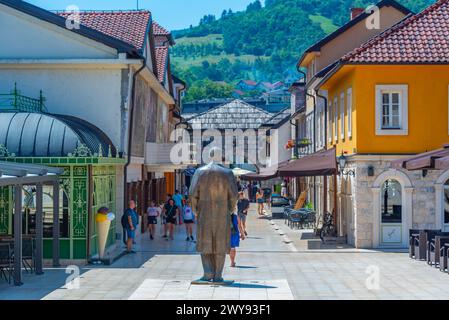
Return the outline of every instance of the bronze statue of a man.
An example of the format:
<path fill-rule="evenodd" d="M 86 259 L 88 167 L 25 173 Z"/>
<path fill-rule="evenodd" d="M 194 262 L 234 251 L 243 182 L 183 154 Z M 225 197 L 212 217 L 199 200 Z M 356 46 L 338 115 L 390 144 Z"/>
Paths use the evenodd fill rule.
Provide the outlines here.
<path fill-rule="evenodd" d="M 225 284 L 222 277 L 226 256 L 230 251 L 231 221 L 231 214 L 235 208 L 236 203 L 238 199 L 238 190 L 236 180 L 232 171 L 214 162 L 196 170 L 190 189 L 190 197 L 193 211 L 197 214 L 197 250 L 201 255 L 204 272 L 204 276 L 198 281 L 192 282 L 199 284 L 206 282 L 220 283 Z"/>

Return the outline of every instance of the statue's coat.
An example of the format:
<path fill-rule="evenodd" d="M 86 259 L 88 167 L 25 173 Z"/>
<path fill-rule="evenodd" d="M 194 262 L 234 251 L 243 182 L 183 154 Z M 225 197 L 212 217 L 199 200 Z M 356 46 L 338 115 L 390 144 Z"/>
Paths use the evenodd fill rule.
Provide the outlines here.
<path fill-rule="evenodd" d="M 192 180 L 190 191 L 190 197 L 193 211 L 197 214 L 197 251 L 203 254 L 228 254 L 230 250 L 231 222 L 231 214 L 235 209 L 236 203 L 238 199 L 238 190 L 236 180 L 232 171 L 222 166 L 215 163 L 211 163 L 197 170 Z"/>

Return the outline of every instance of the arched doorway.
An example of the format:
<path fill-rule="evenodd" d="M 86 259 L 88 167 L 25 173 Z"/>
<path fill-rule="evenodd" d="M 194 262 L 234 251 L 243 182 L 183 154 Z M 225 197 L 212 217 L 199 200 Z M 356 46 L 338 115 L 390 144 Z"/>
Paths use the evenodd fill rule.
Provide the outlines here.
<path fill-rule="evenodd" d="M 399 181 L 392 179 L 388 179 L 382 184 L 381 191 L 381 230 L 380 245 L 384 246 L 387 245 L 401 245 L 403 236 L 402 233 L 403 214 L 402 195 L 402 187 Z"/>
<path fill-rule="evenodd" d="M 435 208 L 436 210 L 436 228 L 441 229 L 447 233 L 449 230 L 449 170 L 443 173 L 438 179 L 435 184 L 435 188 L 436 204 Z"/>
<path fill-rule="evenodd" d="M 443 205 L 444 205 L 442 214 L 442 218 L 443 228 L 446 233 L 449 229 L 449 180 L 447 180 L 444 185 L 443 190 Z"/>
<path fill-rule="evenodd" d="M 373 195 L 373 211 L 374 215 L 373 228 L 373 247 L 398 248 L 408 247 L 408 231 L 412 226 L 412 197 L 413 187 L 410 180 L 406 174 L 396 170 L 390 170 L 381 174 L 376 180 L 372 187 Z"/>

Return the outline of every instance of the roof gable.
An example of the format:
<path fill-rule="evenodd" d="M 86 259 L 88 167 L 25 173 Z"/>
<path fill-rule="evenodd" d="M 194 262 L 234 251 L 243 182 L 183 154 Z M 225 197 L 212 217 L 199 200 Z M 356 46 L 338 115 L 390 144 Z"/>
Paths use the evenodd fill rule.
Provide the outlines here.
<path fill-rule="evenodd" d="M 143 50 L 144 49 L 149 28 L 151 24 L 151 13 L 148 11 L 81 11 L 79 14 L 80 20 L 80 24 L 95 30 L 109 36 L 122 41 L 130 45 L 139 50 Z M 65 19 L 69 18 L 72 13 L 70 12 L 57 12 L 57 14 Z"/>
<path fill-rule="evenodd" d="M 67 29 L 66 24 L 66 19 L 56 14 L 23 1 L 19 0 L 0 0 L 0 4 L 4 5 L 18 11 L 62 28 L 67 31 L 75 33 L 108 46 L 116 49 L 120 52 L 126 52 L 132 55 L 137 55 L 136 48 L 128 43 L 104 33 L 81 24 L 79 28 Z"/>
<path fill-rule="evenodd" d="M 257 129 L 265 122 L 272 117 L 272 114 L 258 107 L 249 104 L 241 100 L 237 99 L 199 114 L 186 120 L 195 127 L 194 125 L 201 125 L 201 129 L 217 129 L 221 130 L 228 129 Z"/>
<path fill-rule="evenodd" d="M 329 43 L 336 38 L 359 23 L 363 21 L 368 17 L 372 15 L 372 12 L 368 13 L 364 12 L 360 14 L 333 32 L 314 44 L 305 51 L 302 56 L 299 60 L 297 65 L 300 66 L 306 57 L 308 53 L 317 52 L 324 46 Z M 394 8 L 406 15 L 413 14 L 413 12 L 408 9 L 397 2 L 393 0 L 383 0 L 375 5 L 380 9 L 389 6 Z"/>
<path fill-rule="evenodd" d="M 417 15 L 407 17 L 391 28 L 380 34 L 343 57 L 341 61 L 349 63 L 449 63 L 449 0 L 439 0 L 438 2 L 425 9 Z"/>

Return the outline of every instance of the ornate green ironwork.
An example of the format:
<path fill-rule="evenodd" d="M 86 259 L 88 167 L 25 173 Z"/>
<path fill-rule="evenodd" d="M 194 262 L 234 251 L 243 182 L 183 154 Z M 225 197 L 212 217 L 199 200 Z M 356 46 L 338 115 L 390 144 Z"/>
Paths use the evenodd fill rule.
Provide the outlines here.
<path fill-rule="evenodd" d="M 47 112 L 44 104 L 45 100 L 41 91 L 38 99 L 32 98 L 22 95 L 17 88 L 17 84 L 14 85 L 14 90 L 7 94 L 0 94 L 0 111 L 5 112 L 15 112 L 19 111 L 26 112 L 38 112 L 42 113 Z"/>
<path fill-rule="evenodd" d="M 93 187 L 92 193 L 93 199 L 92 208 L 92 212 L 96 213 L 100 207 L 106 207 L 110 209 L 110 211 L 116 213 L 116 219 L 111 224 L 107 245 L 108 246 L 115 243 L 115 234 L 117 217 L 116 208 L 116 171 L 114 166 L 94 166 L 92 171 Z M 93 227 L 93 231 L 90 243 L 91 243 L 91 254 L 96 254 L 98 250 L 97 245 L 97 233 L 94 213 L 91 218 L 91 224 Z"/>
<path fill-rule="evenodd" d="M 0 187 L 0 234 L 9 234 L 10 226 L 10 202 L 11 204 L 10 198 L 11 194 L 10 193 L 10 188 L 6 187 Z"/>
<path fill-rule="evenodd" d="M 73 199 L 72 215 L 73 229 L 73 238 L 86 239 L 87 235 L 88 211 L 88 178 L 86 174 L 83 178 L 80 174 L 76 174 L 77 169 L 86 168 L 80 167 L 75 167 L 74 171 L 72 195 Z M 82 170 L 78 170 L 78 173 L 82 172 Z"/>
<path fill-rule="evenodd" d="M 14 153 L 10 153 L 6 147 L 2 144 L 0 144 L 0 158 L 15 157 L 15 154 Z"/>
<path fill-rule="evenodd" d="M 68 205 L 70 223 L 69 238 L 65 239 L 61 239 L 61 258 L 66 259 L 83 259 L 87 258 L 87 241 L 90 236 L 90 254 L 94 255 L 98 253 L 97 244 L 96 224 L 94 219 L 96 211 L 103 206 L 108 207 L 112 212 L 116 213 L 116 218 L 121 217 L 116 211 L 116 173 L 117 164 L 122 164 L 123 159 L 113 159 L 107 163 L 101 165 L 97 163 L 92 165 L 92 181 L 93 189 L 89 191 L 89 178 L 88 165 L 87 161 L 81 164 L 62 163 L 63 158 L 53 160 L 52 158 L 5 158 L 5 160 L 23 163 L 41 163 L 58 166 L 64 169 L 64 173 L 60 177 L 60 184 L 61 188 L 67 196 L 67 200 L 66 205 Z M 12 188 L 0 188 L 0 234 L 12 234 Z M 107 246 L 115 244 L 117 218 L 111 225 Z M 50 258 L 52 250 L 51 243 L 53 239 L 44 239 L 44 254 L 45 258 Z M 92 207 L 89 211 L 89 194 L 91 191 L 93 199 Z M 89 232 L 88 228 L 89 224 L 90 219 L 92 230 Z M 88 214 L 92 211 L 92 215 Z"/>
<path fill-rule="evenodd" d="M 89 148 L 84 144 L 80 143 L 79 142 L 76 148 L 73 152 L 68 154 L 68 157 L 76 157 L 81 158 L 92 157 L 93 155 L 93 154 Z"/>

